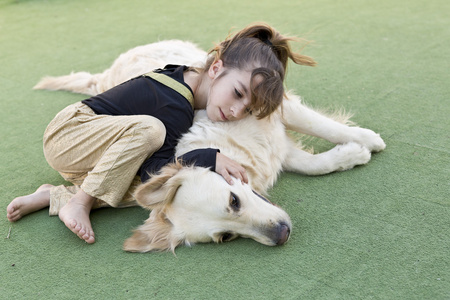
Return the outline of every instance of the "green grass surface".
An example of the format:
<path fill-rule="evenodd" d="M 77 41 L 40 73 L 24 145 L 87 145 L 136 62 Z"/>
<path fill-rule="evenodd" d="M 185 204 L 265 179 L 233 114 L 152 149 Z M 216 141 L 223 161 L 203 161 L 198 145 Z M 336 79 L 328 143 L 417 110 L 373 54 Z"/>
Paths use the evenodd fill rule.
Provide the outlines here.
<path fill-rule="evenodd" d="M 447 0 L 291 1 L 111 1 L 89 0 L 67 1 L 0 1 L 0 121 L 2 125 L 0 149 L 0 210 L 0 299 L 412 299 L 450 299 L 450 120 L 450 4 Z M 6 218 L 5 208 L 13 198 L 33 192 L 42 183 L 62 184 L 62 178 L 46 164 L 42 151 L 42 134 L 47 124 L 59 110 L 71 103 L 82 100 L 83 96 L 63 92 L 33 91 L 32 87 L 43 75 L 62 75 L 74 71 L 103 71 L 121 53 L 132 47 L 164 39 L 183 39 L 193 41 L 205 49 L 224 38 L 232 27 L 240 28 L 254 21 L 266 21 L 284 33 L 294 34 L 315 41 L 303 51 L 320 62 L 317 68 L 291 66 L 286 85 L 301 95 L 308 104 L 322 108 L 345 108 L 355 114 L 353 119 L 360 125 L 380 132 L 388 145 L 385 151 L 375 155 L 368 165 L 344 172 L 314 178 L 285 172 L 270 193 L 272 201 L 283 207 L 292 218 L 294 230 L 289 243 L 280 247 L 266 247 L 246 238 L 223 244 L 207 244 L 177 248 L 177 258 L 170 253 L 132 254 L 121 251 L 122 242 L 130 235 L 131 229 L 142 223 L 149 213 L 139 208 L 98 210 L 91 214 L 97 240 L 94 245 L 86 245 L 68 230 L 57 217 L 49 217 L 45 209 L 10 225 Z M 330 144 L 318 143 L 315 150 L 325 150 Z"/>

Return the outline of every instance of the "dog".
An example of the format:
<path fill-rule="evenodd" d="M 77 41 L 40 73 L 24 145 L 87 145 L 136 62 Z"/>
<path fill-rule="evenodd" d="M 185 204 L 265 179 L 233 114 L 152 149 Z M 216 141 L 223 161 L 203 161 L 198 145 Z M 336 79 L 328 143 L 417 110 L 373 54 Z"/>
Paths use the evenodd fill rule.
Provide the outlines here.
<path fill-rule="evenodd" d="M 291 234 L 292 224 L 288 214 L 267 199 L 267 191 L 274 185 L 281 171 L 289 171 L 309 175 L 320 175 L 346 170 L 370 162 L 371 152 L 381 152 L 386 146 L 380 135 L 368 129 L 352 126 L 347 116 L 338 122 L 302 104 L 300 97 L 288 91 L 282 104 L 271 116 L 260 120 L 253 116 L 234 122 L 213 122 L 208 119 L 205 111 L 197 111 L 193 126 L 180 140 L 176 148 L 177 157 L 197 148 L 218 148 L 225 155 L 236 161 L 246 168 L 249 180 L 247 185 L 235 179 L 233 185 L 229 185 L 221 176 L 205 168 L 185 165 L 179 162 L 163 167 L 160 172 L 137 188 L 135 195 L 138 204 L 151 211 L 148 219 L 134 231 L 133 235 L 124 242 L 123 249 L 132 252 L 144 252 L 169 250 L 173 252 L 177 246 L 209 242 L 225 242 L 240 237 L 250 238 L 267 246 L 281 245 L 287 242 Z M 190 42 L 170 40 L 137 47 L 119 56 L 109 69 L 97 74 L 79 72 L 57 77 L 45 77 L 33 88 L 38 89 L 63 90 L 90 95 L 101 93 L 127 80 L 168 64 L 200 66 L 206 61 L 207 53 Z M 330 150 L 316 155 L 306 151 L 289 137 L 287 130 L 322 138 L 337 145 Z"/>

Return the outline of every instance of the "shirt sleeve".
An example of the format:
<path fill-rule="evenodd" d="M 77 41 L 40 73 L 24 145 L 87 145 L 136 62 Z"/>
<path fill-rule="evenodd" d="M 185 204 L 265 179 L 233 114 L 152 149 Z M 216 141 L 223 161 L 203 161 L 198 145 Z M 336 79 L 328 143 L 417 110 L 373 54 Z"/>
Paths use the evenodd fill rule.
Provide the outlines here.
<path fill-rule="evenodd" d="M 164 166 L 170 163 L 174 163 L 177 159 L 186 165 L 193 165 L 201 167 L 209 168 L 213 171 L 215 171 L 216 160 L 217 152 L 220 152 L 220 149 L 206 148 L 204 149 L 199 149 L 193 150 L 183 155 L 178 157 L 162 158 L 151 157 L 146 160 L 142 165 L 138 172 L 141 178 L 141 182 L 147 181 L 152 175 L 156 173 Z"/>

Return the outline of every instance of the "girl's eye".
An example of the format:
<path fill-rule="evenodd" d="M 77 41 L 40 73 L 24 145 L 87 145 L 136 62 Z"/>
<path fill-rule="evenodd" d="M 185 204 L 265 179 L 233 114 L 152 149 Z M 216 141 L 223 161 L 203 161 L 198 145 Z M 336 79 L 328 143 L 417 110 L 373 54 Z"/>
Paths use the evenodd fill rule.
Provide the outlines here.
<path fill-rule="evenodd" d="M 243 96 L 236 88 L 235 91 L 235 95 L 238 97 L 236 98 L 240 98 L 239 99 L 243 97 Z"/>

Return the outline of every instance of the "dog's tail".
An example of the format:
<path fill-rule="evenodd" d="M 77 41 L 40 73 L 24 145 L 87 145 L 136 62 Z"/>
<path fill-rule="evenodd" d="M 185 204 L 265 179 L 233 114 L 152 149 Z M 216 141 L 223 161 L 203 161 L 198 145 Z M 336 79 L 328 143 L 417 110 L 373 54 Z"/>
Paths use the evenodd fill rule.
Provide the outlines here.
<path fill-rule="evenodd" d="M 71 74 L 62 76 L 54 77 L 48 76 L 41 79 L 33 88 L 34 89 L 61 90 L 93 96 L 103 92 L 103 88 L 98 84 L 99 82 L 98 78 L 102 74 L 91 74 L 87 72 L 72 72 Z"/>

